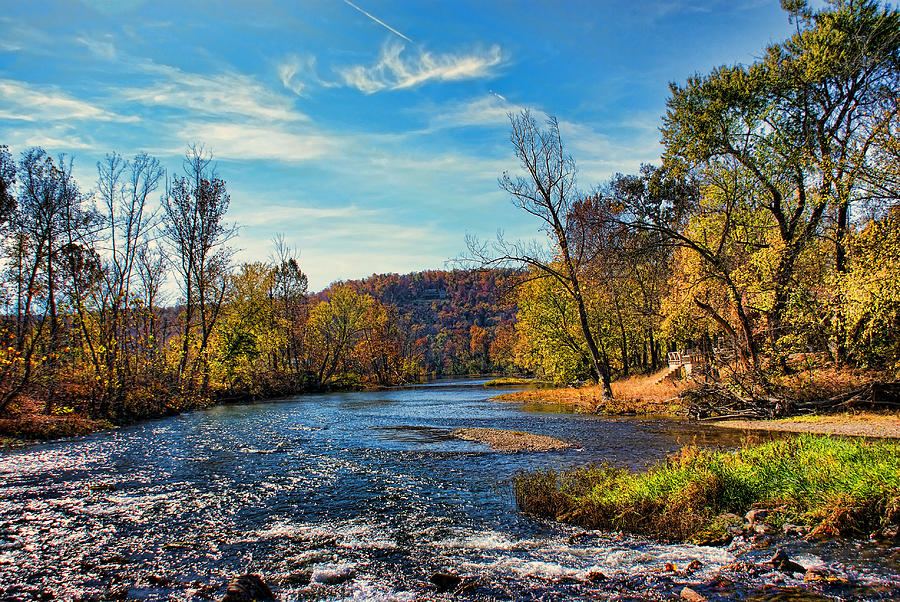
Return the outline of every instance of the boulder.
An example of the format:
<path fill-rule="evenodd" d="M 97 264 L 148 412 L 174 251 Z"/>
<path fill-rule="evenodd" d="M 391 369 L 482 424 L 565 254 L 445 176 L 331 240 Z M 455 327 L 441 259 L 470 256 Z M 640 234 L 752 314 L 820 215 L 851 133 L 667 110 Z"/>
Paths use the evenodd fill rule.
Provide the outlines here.
<path fill-rule="evenodd" d="M 701 561 L 697 559 L 693 559 L 684 569 L 684 574 L 689 575 L 698 570 L 703 566 Z"/>
<path fill-rule="evenodd" d="M 761 508 L 751 509 L 751 510 L 747 512 L 744 518 L 745 522 L 752 526 L 756 525 L 768 517 L 770 510 Z"/>
<path fill-rule="evenodd" d="M 708 599 L 698 592 L 689 587 L 684 587 L 681 591 L 680 595 L 682 599 L 687 600 L 691 602 L 704 602 Z"/>
<path fill-rule="evenodd" d="M 429 580 L 434 584 L 440 594 L 441 593 L 453 590 L 462 583 L 462 578 L 458 575 L 446 572 L 440 572 L 432 574 Z"/>
<path fill-rule="evenodd" d="M 802 573 L 806 574 L 806 568 L 791 560 L 783 549 L 778 549 L 773 557 L 769 562 L 775 569 L 787 574 Z"/>
<path fill-rule="evenodd" d="M 807 569 L 804 575 L 804 581 L 811 583 L 822 583 L 832 585 L 849 585 L 850 582 L 848 578 L 831 569 L 823 567 L 812 567 Z"/>
<path fill-rule="evenodd" d="M 809 531 L 809 527 L 803 525 L 785 524 L 782 527 L 782 534 L 789 536 L 793 535 L 802 536 L 808 534 Z"/>
<path fill-rule="evenodd" d="M 231 581 L 228 585 L 225 596 L 222 598 L 222 602 L 275 602 L 275 597 L 269 588 L 258 575 L 252 574 L 246 574 L 237 577 Z"/>

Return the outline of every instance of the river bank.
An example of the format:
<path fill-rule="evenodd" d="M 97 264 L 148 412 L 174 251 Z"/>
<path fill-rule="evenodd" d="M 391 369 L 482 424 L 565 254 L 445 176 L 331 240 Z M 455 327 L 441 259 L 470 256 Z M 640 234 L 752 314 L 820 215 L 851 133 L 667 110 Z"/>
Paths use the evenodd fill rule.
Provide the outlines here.
<path fill-rule="evenodd" d="M 564 471 L 548 470 L 525 473 L 516 477 L 514 488 L 519 507 L 528 512 L 590 528 L 624 532 L 668 540 L 702 543 L 728 543 L 733 536 L 741 533 L 742 518 L 753 509 L 765 509 L 766 527 L 759 533 L 773 533 L 791 527 L 824 536 L 865 537 L 879 533 L 896 535 L 900 520 L 900 444 L 807 434 L 753 445 L 746 442 L 736 451 L 713 450 L 689 446 L 643 472 L 632 472 L 604 463 Z"/>
<path fill-rule="evenodd" d="M 667 378 L 664 370 L 650 375 L 643 375 L 617 380 L 612 383 L 613 399 L 603 399 L 601 387 L 593 385 L 574 387 L 567 387 L 528 389 L 495 396 L 495 400 L 527 403 L 566 406 L 570 406 L 583 413 L 617 416 L 638 415 L 676 416 L 681 408 L 678 395 L 688 387 L 686 383 Z"/>
<path fill-rule="evenodd" d="M 900 417 L 895 413 L 860 412 L 814 416 L 803 416 L 774 420 L 714 420 L 707 423 L 716 427 L 749 431 L 763 431 L 808 433 L 875 438 L 900 439 Z"/>

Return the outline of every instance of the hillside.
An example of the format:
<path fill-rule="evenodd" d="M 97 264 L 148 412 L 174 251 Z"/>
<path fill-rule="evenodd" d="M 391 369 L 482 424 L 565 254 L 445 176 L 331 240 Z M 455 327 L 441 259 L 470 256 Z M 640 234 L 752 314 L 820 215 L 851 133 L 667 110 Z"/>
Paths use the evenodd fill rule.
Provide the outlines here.
<path fill-rule="evenodd" d="M 327 299 L 331 290 L 339 284 L 347 284 L 383 303 L 396 306 L 402 320 L 407 321 L 422 347 L 427 371 L 435 376 L 506 371 L 511 370 L 514 356 L 514 329 L 516 309 L 513 272 L 502 270 L 431 270 L 401 275 L 395 274 L 372 275 L 366 279 L 337 283 L 313 297 Z"/>

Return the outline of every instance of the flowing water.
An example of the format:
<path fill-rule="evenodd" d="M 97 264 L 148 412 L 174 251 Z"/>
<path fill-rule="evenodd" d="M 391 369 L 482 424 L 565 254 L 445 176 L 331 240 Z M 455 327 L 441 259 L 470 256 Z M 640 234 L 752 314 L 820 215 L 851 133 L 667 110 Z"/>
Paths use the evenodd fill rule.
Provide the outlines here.
<path fill-rule="evenodd" d="M 510 479 L 517 471 L 605 460 L 637 469 L 689 443 L 736 446 L 740 434 L 674 421 L 642 419 L 610 420 L 492 401 L 480 381 L 456 381 L 383 391 L 312 395 L 253 405 L 225 406 L 93 435 L 0 453 L 0 599 L 219 599 L 229 578 L 247 572 L 259 573 L 281 600 L 332 599 L 451 599 L 451 593 L 438 593 L 429 578 L 440 571 L 465 578 L 456 599 L 672 599 L 688 584 L 713 599 L 823 599 L 810 588 L 798 593 L 802 580 L 771 572 L 735 574 L 725 567 L 740 561 L 762 562 L 774 550 L 737 541 L 728 548 L 660 544 L 639 538 L 591 532 L 520 514 L 512 498 Z M 792 540 L 780 542 L 803 565 L 829 565 L 855 580 L 856 586 L 818 592 L 837 599 L 888 599 L 900 596 L 898 549 L 867 543 L 815 544 Z M 549 435 L 575 443 L 574 449 L 545 453 L 497 453 L 481 444 L 453 439 L 451 430 L 461 427 L 494 427 Z M 669 561 L 681 569 L 695 558 L 702 566 L 688 577 L 663 569 Z M 586 577 L 599 570 L 607 579 L 591 581 Z M 730 580 L 711 580 L 719 572 Z"/>

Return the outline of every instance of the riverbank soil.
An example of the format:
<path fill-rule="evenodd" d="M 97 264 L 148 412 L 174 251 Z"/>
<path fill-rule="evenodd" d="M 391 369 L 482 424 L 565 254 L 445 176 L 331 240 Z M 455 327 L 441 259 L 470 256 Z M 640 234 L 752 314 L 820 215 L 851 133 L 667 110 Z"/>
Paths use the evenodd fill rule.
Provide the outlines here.
<path fill-rule="evenodd" d="M 900 439 L 900 417 L 896 413 L 882 412 L 862 412 L 815 416 L 805 416 L 774 420 L 730 420 L 714 421 L 707 423 L 719 427 L 733 429 L 808 433 Z"/>
<path fill-rule="evenodd" d="M 644 414 L 663 415 L 675 415 L 680 408 L 678 395 L 694 385 L 689 381 L 679 381 L 666 377 L 669 370 L 665 369 L 650 375 L 641 375 L 615 381 L 612 385 L 614 400 L 603 400 L 601 386 L 568 387 L 553 389 L 525 390 L 497 396 L 497 400 L 531 403 L 574 406 L 579 412 L 618 415 Z"/>

